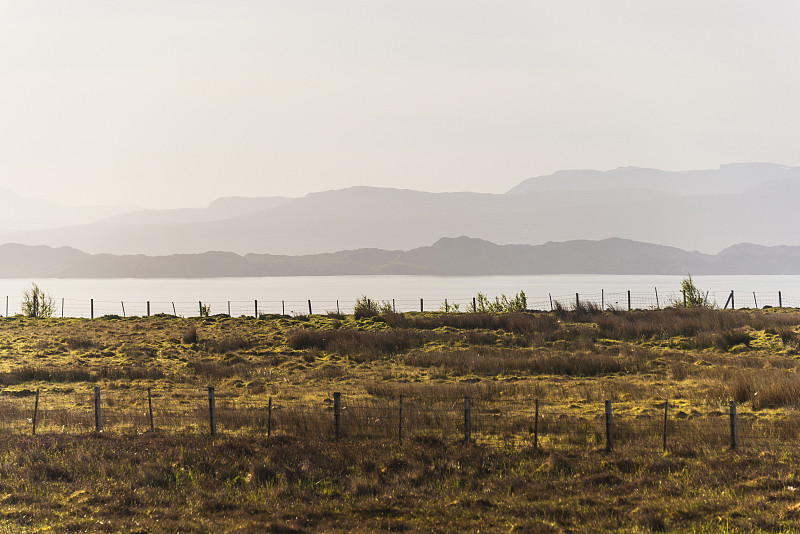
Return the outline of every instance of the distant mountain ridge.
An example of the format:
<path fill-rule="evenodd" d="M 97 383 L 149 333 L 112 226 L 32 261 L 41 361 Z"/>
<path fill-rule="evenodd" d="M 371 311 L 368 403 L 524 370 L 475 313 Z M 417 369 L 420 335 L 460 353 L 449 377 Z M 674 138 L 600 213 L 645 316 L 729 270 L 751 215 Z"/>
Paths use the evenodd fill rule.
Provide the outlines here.
<path fill-rule="evenodd" d="M 800 274 L 800 247 L 764 247 L 742 243 L 714 255 L 616 238 L 594 241 L 551 242 L 541 245 L 499 245 L 480 239 L 460 237 L 439 239 L 434 245 L 405 251 L 364 249 L 300 256 L 254 254 L 240 255 L 228 252 L 209 252 L 198 254 L 161 256 L 89 254 L 67 247 L 57 248 L 8 244 L 0 246 L 0 278 L 178 278 L 323 275 L 443 275 L 630 274 Z"/>
<path fill-rule="evenodd" d="M 630 167 L 606 171 L 561 171 L 552 175 L 528 179 L 505 194 L 459 192 L 439 193 L 363 186 L 313 193 L 300 198 L 269 197 L 220 199 L 203 208 L 167 210 L 144 210 L 111 216 L 97 222 L 46 229 L 0 231 L 0 242 L 72 247 L 91 253 L 164 255 L 201 253 L 211 250 L 248 254 L 307 255 L 365 248 L 408 251 L 429 245 L 438 237 L 470 236 L 499 244 L 541 244 L 551 241 L 600 240 L 612 237 L 714 253 L 742 241 L 766 246 L 800 245 L 800 212 L 795 205 L 800 197 L 800 168 L 766 163 L 726 164 L 715 170 L 673 172 Z"/>

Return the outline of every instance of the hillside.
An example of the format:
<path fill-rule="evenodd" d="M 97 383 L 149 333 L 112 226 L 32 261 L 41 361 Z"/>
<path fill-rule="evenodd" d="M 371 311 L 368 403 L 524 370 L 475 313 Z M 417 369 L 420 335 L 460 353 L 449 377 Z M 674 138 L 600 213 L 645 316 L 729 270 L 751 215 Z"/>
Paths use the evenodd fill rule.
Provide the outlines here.
<path fill-rule="evenodd" d="M 431 246 L 402 251 L 375 249 L 360 249 L 321 254 L 296 256 L 257 254 L 240 255 L 229 252 L 212 252 L 163 256 L 90 254 L 68 247 L 57 248 L 11 244 L 0 246 L 0 253 L 4 259 L 0 266 L 0 278 L 168 278 L 311 275 L 380 275 L 391 274 L 416 275 L 611 274 L 800 274 L 800 247 L 769 247 L 741 244 L 712 255 L 616 238 L 594 241 L 549 242 L 543 245 L 500 245 L 474 238 L 442 238 Z"/>

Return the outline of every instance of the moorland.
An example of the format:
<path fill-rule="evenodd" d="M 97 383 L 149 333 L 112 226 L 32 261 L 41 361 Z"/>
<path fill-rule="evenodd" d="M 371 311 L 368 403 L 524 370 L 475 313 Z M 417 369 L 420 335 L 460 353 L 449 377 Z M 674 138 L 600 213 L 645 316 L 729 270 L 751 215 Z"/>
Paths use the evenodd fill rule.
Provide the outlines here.
<path fill-rule="evenodd" d="M 0 319 L 0 530 L 11 532 L 309 532 L 313 531 L 692 532 L 790 532 L 800 528 L 800 374 L 800 311 L 792 309 L 741 310 L 683 309 L 604 311 L 581 305 L 551 312 L 399 313 L 371 306 L 348 315 L 180 318 L 169 316 L 88 319 L 12 317 Z M 739 448 L 733 451 L 728 435 L 729 401 L 737 401 L 743 424 Z M 604 442 L 603 403 L 610 399 L 619 425 L 613 451 Z M 219 433 L 209 434 L 207 387 L 214 386 L 221 408 Z M 102 433 L 93 431 L 92 391 L 100 386 L 107 423 Z M 333 392 L 342 394 L 346 424 L 340 440 L 333 433 Z M 464 396 L 474 404 L 472 436 L 464 440 Z M 148 387 L 153 395 L 155 424 L 151 431 L 145 418 Z M 662 448 L 664 401 L 669 400 L 669 442 Z M 402 394 L 407 410 L 402 440 L 396 415 Z M 39 429 L 31 435 L 34 398 L 39 391 Z M 275 416 L 268 433 L 263 415 L 270 398 Z"/>

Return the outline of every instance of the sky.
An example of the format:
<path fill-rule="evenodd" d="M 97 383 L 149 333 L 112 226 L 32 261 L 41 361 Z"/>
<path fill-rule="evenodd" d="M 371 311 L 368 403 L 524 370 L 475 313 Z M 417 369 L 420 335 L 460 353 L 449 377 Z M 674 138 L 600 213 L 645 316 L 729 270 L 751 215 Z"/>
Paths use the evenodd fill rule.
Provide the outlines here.
<path fill-rule="evenodd" d="M 795 0 L 748 1 L 534 0 L 295 0 L 277 3 L 267 0 L 0 0 L 0 186 L 23 195 L 74 204 L 132 204 L 151 208 L 201 206 L 221 196 L 301 196 L 311 192 L 360 185 L 439 191 L 504 192 L 526 178 L 566 169 L 608 169 L 631 165 L 676 170 L 715 168 L 724 163 L 758 161 L 800 166 L 800 67 L 800 4 Z"/>

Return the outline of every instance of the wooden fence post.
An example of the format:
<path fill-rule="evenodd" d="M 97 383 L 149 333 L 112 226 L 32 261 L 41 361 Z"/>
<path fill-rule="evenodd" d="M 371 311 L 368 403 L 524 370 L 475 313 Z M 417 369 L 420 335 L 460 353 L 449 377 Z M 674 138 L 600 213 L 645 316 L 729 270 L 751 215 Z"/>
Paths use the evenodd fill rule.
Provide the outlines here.
<path fill-rule="evenodd" d="M 334 392 L 334 421 L 335 439 L 339 440 L 341 437 L 341 394 L 338 392 Z"/>
<path fill-rule="evenodd" d="M 121 301 L 121 306 L 123 317 L 124 319 L 126 316 L 125 310 L 124 306 L 124 303 L 125 302 Z"/>
<path fill-rule="evenodd" d="M 32 434 L 35 435 L 36 433 L 36 428 L 38 412 L 39 397 L 40 391 L 37 387 L 35 398 L 34 411 L 32 421 Z"/>
<path fill-rule="evenodd" d="M 9 315 L 9 298 L 7 295 L 6 300 L 6 312 L 5 316 L 8 317 Z"/>
<path fill-rule="evenodd" d="M 228 315 L 230 318 L 231 314 L 231 310 L 230 301 L 227 301 L 227 305 Z"/>
<path fill-rule="evenodd" d="M 449 312 L 449 308 L 448 301 L 447 299 L 444 300 L 445 312 L 447 313 Z"/>
<path fill-rule="evenodd" d="M 271 435 L 271 431 L 272 409 L 272 398 L 270 395 L 268 403 L 268 411 L 267 432 L 267 436 L 270 437 Z"/>
<path fill-rule="evenodd" d="M 94 310 L 93 299 L 90 299 L 90 318 L 93 319 L 94 317 Z"/>
<path fill-rule="evenodd" d="M 613 432 L 612 409 L 612 405 L 610 400 L 605 400 L 605 412 L 606 434 L 606 451 L 610 452 L 613 451 Z"/>
<path fill-rule="evenodd" d="M 65 300 L 62 296 L 61 303 L 61 316 L 63 319 L 64 315 L 64 302 Z"/>
<path fill-rule="evenodd" d="M 631 306 L 631 293 L 629 289 L 627 292 L 627 297 L 628 311 L 631 311 L 632 307 Z"/>
<path fill-rule="evenodd" d="M 282 302 L 282 315 L 285 315 L 285 302 L 284 300 L 280 301 Z"/>
<path fill-rule="evenodd" d="M 604 289 L 601 289 L 601 311 L 603 311 L 605 310 L 604 299 Z"/>
<path fill-rule="evenodd" d="M 199 314 L 202 318 L 203 314 L 203 310 L 202 301 L 198 301 L 199 313 Z"/>
<path fill-rule="evenodd" d="M 101 402 L 100 387 L 97 385 L 94 389 L 94 400 L 95 422 L 95 428 L 96 432 L 102 432 Z"/>
<path fill-rule="evenodd" d="M 36 293 L 35 292 L 32 296 L 33 318 L 38 317 L 38 297 Z"/>
<path fill-rule="evenodd" d="M 257 318 L 258 318 L 258 302 L 256 298 L 254 301 L 254 317 Z"/>
<path fill-rule="evenodd" d="M 339 300 L 337 298 L 336 303 L 337 314 L 340 314 Z"/>
<path fill-rule="evenodd" d="M 655 292 L 655 295 L 657 307 L 657 309 L 660 309 L 659 297 L 658 296 L 657 287 L 654 288 Z"/>
<path fill-rule="evenodd" d="M 552 311 L 554 310 L 554 306 L 553 303 L 552 296 L 549 292 L 548 294 L 550 303 L 550 311 Z"/>
<path fill-rule="evenodd" d="M 778 291 L 778 295 L 779 307 L 782 308 L 782 296 L 781 291 Z"/>
<path fill-rule="evenodd" d="M 398 437 L 398 441 L 402 443 L 403 433 L 403 394 L 401 393 L 399 397 L 399 408 Z"/>
<path fill-rule="evenodd" d="M 420 298 L 420 312 L 423 312 L 424 311 L 423 304 L 423 300 L 424 299 Z"/>
<path fill-rule="evenodd" d="M 667 453 L 667 433 L 668 411 L 668 400 L 665 400 L 664 411 L 663 435 L 663 452 Z"/>
<path fill-rule="evenodd" d="M 147 313 L 148 318 L 151 314 L 150 307 L 150 301 L 148 300 L 146 304 L 147 312 Z"/>
<path fill-rule="evenodd" d="M 472 300 L 473 308 L 473 312 L 477 312 L 476 299 L 476 297 L 473 297 Z"/>
<path fill-rule="evenodd" d="M 395 300 L 393 297 L 392 302 L 392 309 L 393 313 L 396 313 Z"/>
<path fill-rule="evenodd" d="M 534 427 L 534 450 L 538 450 L 538 435 L 539 413 L 539 401 L 538 397 L 535 401 Z"/>
<path fill-rule="evenodd" d="M 736 401 L 730 401 L 730 418 L 731 440 L 731 446 L 732 450 L 738 450 L 738 425 L 736 407 Z"/>
<path fill-rule="evenodd" d="M 686 291 L 682 289 L 683 299 L 684 308 L 688 308 L 687 303 Z"/>
<path fill-rule="evenodd" d="M 465 395 L 464 400 L 464 439 L 466 444 L 470 443 L 471 439 L 471 412 L 470 397 Z"/>
<path fill-rule="evenodd" d="M 310 317 L 313 313 L 312 312 L 312 304 L 310 299 L 308 301 L 308 305 L 309 315 Z"/>
<path fill-rule="evenodd" d="M 150 427 L 151 431 L 154 430 L 154 421 L 153 414 L 152 401 L 151 388 L 148 387 L 147 391 L 148 393 L 148 410 Z"/>
<path fill-rule="evenodd" d="M 210 429 L 211 435 L 216 435 L 217 433 L 215 401 L 215 392 L 213 386 L 208 386 L 209 417 Z"/>
<path fill-rule="evenodd" d="M 580 307 L 580 304 L 579 295 L 577 292 L 575 295 L 576 297 L 575 304 L 575 308 L 577 311 Z"/>
<path fill-rule="evenodd" d="M 173 309 L 173 314 L 176 318 L 177 316 L 177 314 L 175 304 L 174 302 L 171 302 Z"/>

